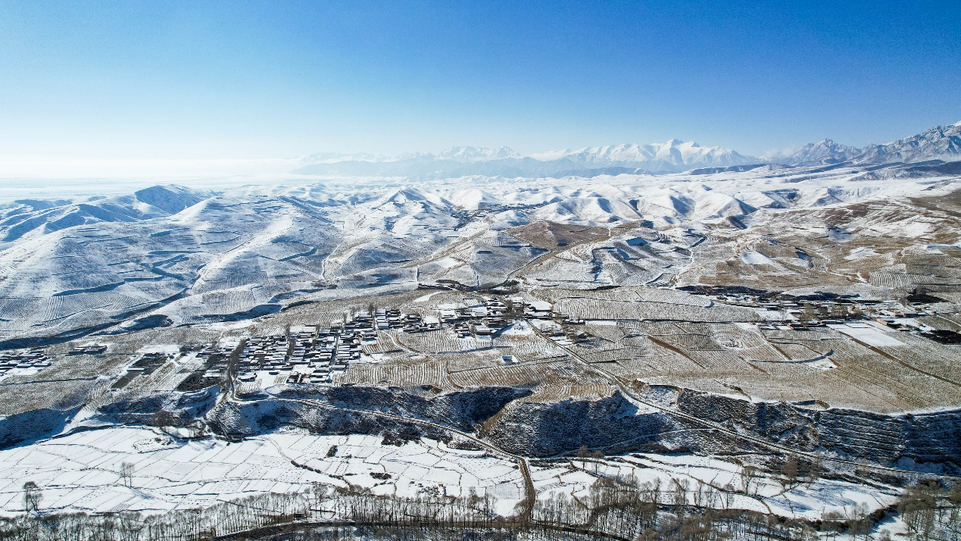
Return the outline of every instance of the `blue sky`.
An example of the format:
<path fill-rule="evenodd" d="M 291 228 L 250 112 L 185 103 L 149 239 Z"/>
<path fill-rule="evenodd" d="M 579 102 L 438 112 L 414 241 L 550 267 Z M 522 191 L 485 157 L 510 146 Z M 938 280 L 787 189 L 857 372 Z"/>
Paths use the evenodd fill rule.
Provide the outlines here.
<path fill-rule="evenodd" d="M 323 151 L 392 153 L 440 150 L 450 145 L 510 146 L 523 153 L 625 142 L 660 142 L 674 137 L 756 154 L 830 137 L 851 145 L 884 142 L 961 120 L 961 2 L 562 2 L 497 2 L 95 1 L 0 0 L 0 156 L 117 159 L 165 159 L 293 157 Z"/>

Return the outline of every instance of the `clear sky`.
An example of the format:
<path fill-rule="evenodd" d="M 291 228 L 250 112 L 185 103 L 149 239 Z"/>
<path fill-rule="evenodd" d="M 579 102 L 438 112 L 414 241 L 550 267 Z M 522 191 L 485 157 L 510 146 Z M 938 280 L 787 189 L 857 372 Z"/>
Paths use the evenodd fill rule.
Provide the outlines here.
<path fill-rule="evenodd" d="M 678 138 L 755 154 L 827 138 L 854 145 L 889 141 L 961 119 L 961 1 L 791 2 L 443 1 L 377 2 L 353 1 L 88 1 L 2 0 L 0 4 L 0 156 L 10 159 L 231 159 L 295 157 L 322 151 L 391 153 L 440 150 L 451 145 L 509 146 L 523 153 L 627 142 L 649 143 Z"/>

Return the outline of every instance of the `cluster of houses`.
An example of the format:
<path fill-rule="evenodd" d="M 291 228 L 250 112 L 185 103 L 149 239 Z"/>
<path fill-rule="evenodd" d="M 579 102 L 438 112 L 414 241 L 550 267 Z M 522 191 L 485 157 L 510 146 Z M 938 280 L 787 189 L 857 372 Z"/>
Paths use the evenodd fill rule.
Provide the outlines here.
<path fill-rule="evenodd" d="M 363 344 L 376 343 L 378 331 L 393 329 L 408 333 L 418 333 L 449 329 L 461 337 L 473 336 L 484 337 L 492 336 L 512 323 L 514 318 L 521 313 L 530 318 L 548 319 L 552 317 L 550 302 L 525 302 L 521 299 L 512 299 L 510 305 L 498 299 L 481 297 L 474 299 L 469 298 L 459 305 L 443 305 L 439 307 L 439 317 L 408 313 L 395 309 L 374 309 L 350 315 L 328 327 L 305 325 L 293 327 L 285 334 L 249 338 L 240 354 L 237 366 L 237 379 L 242 383 L 255 381 L 265 373 L 271 376 L 287 375 L 287 383 L 331 384 L 333 375 L 347 370 L 350 363 L 361 358 Z M 208 363 L 208 377 L 219 374 L 219 363 Z M 225 357 L 230 352 L 221 352 Z"/>
<path fill-rule="evenodd" d="M 313 326 L 301 326 L 290 329 L 290 333 L 248 339 L 240 356 L 238 367 L 238 381 L 251 382 L 257 379 L 257 372 L 265 371 L 270 375 L 280 375 L 282 371 L 289 373 L 287 381 L 293 383 L 330 384 L 332 372 L 344 372 L 350 362 L 359 359 L 361 354 L 361 342 L 375 340 L 374 319 L 367 314 L 362 314 L 340 325 L 324 328 Z"/>
<path fill-rule="evenodd" d="M 479 338 L 492 337 L 513 323 L 518 318 L 523 317 L 529 319 L 544 334 L 560 344 L 569 346 L 588 337 L 586 333 L 570 327 L 586 324 L 583 319 L 561 318 L 560 325 L 556 321 L 560 316 L 553 312 L 553 306 L 547 301 L 526 301 L 522 298 L 515 297 L 506 302 L 496 298 L 481 297 L 477 298 L 465 298 L 460 305 L 448 304 L 439 306 L 439 320 L 425 316 L 421 325 L 414 331 L 404 328 L 408 332 L 421 332 L 428 330 L 451 329 L 458 337 L 465 338 L 472 335 Z"/>
<path fill-rule="evenodd" d="M 227 370 L 228 361 L 233 349 L 228 345 L 224 345 L 218 346 L 214 344 L 209 344 L 201 349 L 197 356 L 200 359 L 206 361 L 202 378 L 208 381 L 222 379 Z"/>
<path fill-rule="evenodd" d="M 107 346 L 102 344 L 87 344 L 89 345 L 78 346 L 73 348 L 68 351 L 68 355 L 101 355 L 105 353 L 107 349 Z"/>
<path fill-rule="evenodd" d="M 51 366 L 49 358 L 45 354 L 43 348 L 33 348 L 25 350 L 0 352 L 0 377 L 10 374 L 19 369 L 26 369 L 32 371 Z"/>
<path fill-rule="evenodd" d="M 542 335 L 550 339 L 557 344 L 564 347 L 569 347 L 589 339 L 593 336 L 576 326 L 585 325 L 584 319 L 563 318 L 560 325 L 554 320 L 542 319 L 532 320 L 532 324 L 539 330 Z"/>
<path fill-rule="evenodd" d="M 450 326 L 459 337 L 466 337 L 472 334 L 479 337 L 490 336 L 508 326 L 510 322 L 505 316 L 508 309 L 507 305 L 498 299 L 480 298 L 482 299 L 464 299 L 464 306 L 444 305 L 440 306 L 440 326 Z"/>
<path fill-rule="evenodd" d="M 895 300 L 864 299 L 856 297 L 800 298 L 773 298 L 745 293 L 727 293 L 725 294 L 707 294 L 709 298 L 732 305 L 765 308 L 772 311 L 778 311 L 785 315 L 783 323 L 766 325 L 763 327 L 801 329 L 842 323 L 848 320 L 857 320 L 870 319 L 898 330 L 919 331 L 925 332 L 929 330 L 926 325 L 911 319 L 936 313 L 929 303 L 906 303 Z"/>
<path fill-rule="evenodd" d="M 142 354 L 138 360 L 126 369 L 126 374 L 116 381 L 113 386 L 114 390 L 123 388 L 131 382 L 134 378 L 151 374 L 157 369 L 163 365 L 170 359 L 170 355 L 160 352 L 151 352 Z"/>
<path fill-rule="evenodd" d="M 515 316 L 522 313 L 525 317 L 550 319 L 552 316 L 550 303 L 539 301 L 526 302 L 520 298 L 512 298 L 509 305 L 497 298 L 481 297 L 479 298 L 465 298 L 462 306 L 448 304 L 439 306 L 439 322 L 434 328 L 439 329 L 445 326 L 450 327 L 458 336 L 462 338 L 472 335 L 479 337 L 488 337 L 496 334 L 511 324 Z"/>

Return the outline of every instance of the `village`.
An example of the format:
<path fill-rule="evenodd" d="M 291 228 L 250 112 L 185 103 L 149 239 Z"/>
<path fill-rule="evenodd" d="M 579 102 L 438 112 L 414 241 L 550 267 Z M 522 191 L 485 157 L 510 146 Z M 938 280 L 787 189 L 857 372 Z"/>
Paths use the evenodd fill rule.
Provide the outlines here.
<path fill-rule="evenodd" d="M 817 295 L 793 297 L 756 291 L 724 291 L 719 288 L 704 295 L 711 300 L 731 305 L 765 309 L 782 314 L 779 323 L 760 326 L 762 330 L 772 329 L 777 325 L 795 330 L 839 324 L 852 320 L 863 320 L 872 321 L 898 331 L 922 333 L 933 339 L 941 341 L 950 334 L 922 322 L 920 318 L 938 315 L 939 311 L 936 304 L 943 301 L 926 293 L 916 292 L 900 299 L 866 299 L 855 296 Z"/>
<path fill-rule="evenodd" d="M 329 326 L 311 325 L 291 325 L 282 333 L 249 337 L 236 344 L 180 345 L 180 355 L 194 354 L 200 364 L 176 388 L 181 391 L 192 391 L 235 380 L 239 389 L 255 389 L 277 383 L 332 385 L 336 374 L 345 372 L 351 363 L 374 361 L 365 352 L 365 346 L 376 345 L 379 331 L 392 330 L 409 334 L 445 332 L 462 339 L 493 340 L 519 319 L 526 319 L 545 336 L 564 348 L 592 338 L 584 329 L 590 318 L 578 319 L 557 312 L 551 302 L 515 297 L 465 297 L 462 302 L 441 304 L 428 315 L 394 309 L 374 308 L 347 314 Z M 727 305 L 762 309 L 780 316 L 756 322 L 759 331 L 788 330 L 800 331 L 820 327 L 865 323 L 884 326 L 892 330 L 917 334 L 938 342 L 950 344 L 961 342 L 961 334 L 927 325 L 924 319 L 938 314 L 936 297 L 916 294 L 905 299 L 872 300 L 855 297 L 826 296 L 801 298 L 774 296 L 763 292 L 711 290 L 698 292 L 711 301 Z M 10 376 L 30 376 L 56 362 L 56 356 L 50 358 L 42 347 L 0 352 L 0 380 Z M 114 384 L 114 388 L 123 388 L 135 378 L 149 375 L 177 354 L 149 352 L 139 355 Z M 104 355 L 109 347 L 97 341 L 74 346 L 66 354 L 71 356 Z M 503 362 L 508 365 L 516 361 L 512 355 L 503 355 Z"/>
<path fill-rule="evenodd" d="M 51 362 L 42 348 L 32 348 L 27 350 L 15 351 L 4 351 L 0 352 L 0 379 L 7 375 L 21 374 L 25 375 L 35 373 L 42 369 L 50 366 Z"/>
<path fill-rule="evenodd" d="M 258 388 L 270 382 L 329 385 L 333 383 L 333 374 L 345 372 L 351 362 L 370 362 L 371 357 L 365 355 L 363 346 L 376 344 L 379 331 L 396 330 L 405 333 L 451 332 L 459 338 L 475 337 L 482 340 L 491 339 L 513 323 L 516 317 L 529 317 L 549 320 L 552 316 L 550 303 L 541 302 L 525 302 L 520 299 L 509 300 L 509 305 L 502 300 L 482 297 L 478 299 L 464 299 L 464 306 L 441 305 L 437 316 L 429 316 L 393 309 L 374 309 L 346 315 L 343 320 L 334 322 L 331 326 L 305 325 L 291 326 L 286 333 L 246 339 L 238 348 L 236 379 L 240 388 L 245 389 L 244 384 L 255 384 L 247 387 Z M 206 351 L 207 359 L 214 357 L 215 364 L 205 369 L 204 378 L 210 382 L 223 378 L 225 370 L 229 370 L 226 352 Z M 555 333 L 563 334 L 559 326 L 552 326 Z"/>

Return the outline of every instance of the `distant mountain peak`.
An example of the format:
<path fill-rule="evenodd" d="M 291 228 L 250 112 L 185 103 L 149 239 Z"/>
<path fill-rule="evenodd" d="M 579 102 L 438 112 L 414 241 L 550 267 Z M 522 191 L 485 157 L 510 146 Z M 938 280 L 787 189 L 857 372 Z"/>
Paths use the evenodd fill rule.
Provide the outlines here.
<path fill-rule="evenodd" d="M 332 152 L 315 153 L 300 160 L 305 163 L 329 163 L 345 161 L 368 161 L 383 160 L 383 156 L 378 156 L 368 153 L 357 153 L 351 154 Z"/>
<path fill-rule="evenodd" d="M 878 164 L 882 163 L 913 162 L 932 160 L 955 161 L 961 160 L 961 124 L 935 126 L 919 134 L 882 145 L 870 145 L 864 148 L 862 153 L 853 159 L 854 163 L 863 164 L 867 163 Z"/>
<path fill-rule="evenodd" d="M 860 154 L 862 150 L 858 148 L 838 143 L 828 137 L 816 143 L 810 143 L 792 152 L 780 153 L 771 157 L 770 161 L 786 165 L 830 165 L 847 161 Z"/>
<path fill-rule="evenodd" d="M 437 154 L 436 158 L 440 159 L 467 162 L 520 158 L 519 154 L 509 147 L 503 146 L 496 149 L 492 149 L 480 147 L 464 146 L 453 146 Z"/>
<path fill-rule="evenodd" d="M 508 147 L 491 148 L 464 146 L 454 146 L 435 154 L 412 154 L 377 160 L 319 156 L 324 158 L 294 171 L 298 173 L 330 175 L 365 176 L 383 176 L 446 178 L 476 175 L 519 177 L 566 175 L 617 174 L 626 172 L 671 173 L 706 167 L 725 167 L 761 163 L 760 159 L 742 155 L 733 150 L 719 147 L 703 147 L 692 141 L 685 142 L 678 139 L 672 139 L 664 143 L 645 144 L 629 143 L 553 151 L 523 156 Z"/>
<path fill-rule="evenodd" d="M 961 160 L 961 121 L 956 124 L 932 127 L 919 134 L 884 144 L 872 144 L 862 148 L 840 144 L 827 138 L 817 143 L 810 143 L 792 152 L 776 154 L 768 159 L 772 162 L 788 165 L 827 165 L 848 162 L 855 164 L 881 164 L 902 162 L 906 163 L 932 160 L 955 161 Z"/>

